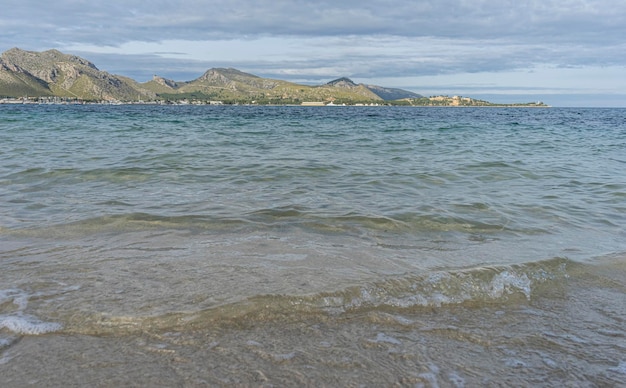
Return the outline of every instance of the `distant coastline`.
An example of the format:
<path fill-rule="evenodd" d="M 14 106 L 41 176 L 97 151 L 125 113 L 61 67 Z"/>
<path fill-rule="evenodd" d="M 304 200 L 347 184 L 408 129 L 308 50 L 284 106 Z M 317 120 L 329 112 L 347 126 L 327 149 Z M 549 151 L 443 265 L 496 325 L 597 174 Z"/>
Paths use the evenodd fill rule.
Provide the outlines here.
<path fill-rule="evenodd" d="M 126 104 L 201 105 L 287 105 L 310 106 L 396 106 L 451 107 L 549 107 L 542 102 L 501 104 L 460 96 L 449 96 L 439 95 L 427 97 L 402 89 L 356 83 L 346 77 L 341 77 L 324 84 L 314 86 L 298 84 L 282 80 L 264 78 L 232 68 L 211 68 L 199 77 L 190 81 L 174 81 L 156 75 L 148 82 L 140 83 L 130 78 L 111 74 L 100 70 L 92 63 L 86 59 L 52 50 L 36 52 L 13 48 L 0 54 L 0 104 L 79 104 L 94 103 L 111 105 Z"/>
<path fill-rule="evenodd" d="M 107 105 L 111 106 L 118 105 L 156 105 L 179 106 L 200 106 L 204 105 L 223 106 L 283 106 L 306 107 L 382 107 L 384 106 L 426 108 L 536 108 L 548 108 L 552 107 L 543 103 L 510 104 L 503 104 L 491 103 L 471 105 L 458 105 L 397 103 L 393 101 L 387 101 L 384 103 L 371 103 L 339 104 L 319 102 L 304 102 L 300 104 L 269 104 L 247 103 L 225 103 L 221 101 L 165 101 L 161 100 L 147 101 L 112 101 L 108 100 L 98 101 L 91 101 L 66 99 L 50 100 L 37 97 L 24 97 L 22 98 L 4 98 L 0 99 L 0 105 Z"/>

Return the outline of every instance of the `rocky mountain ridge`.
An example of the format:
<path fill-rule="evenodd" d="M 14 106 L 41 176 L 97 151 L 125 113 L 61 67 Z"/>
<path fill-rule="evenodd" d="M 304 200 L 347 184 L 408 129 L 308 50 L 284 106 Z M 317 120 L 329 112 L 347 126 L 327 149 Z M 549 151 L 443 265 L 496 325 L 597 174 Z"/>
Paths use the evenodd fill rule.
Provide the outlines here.
<path fill-rule="evenodd" d="M 497 104 L 460 96 L 439 96 L 425 97 L 409 91 L 373 85 L 357 84 L 348 78 L 342 77 L 321 85 L 313 86 L 294 83 L 282 80 L 264 78 L 232 68 L 212 68 L 192 81 L 176 81 L 157 76 L 145 83 L 139 83 L 130 78 L 112 74 L 98 69 L 95 64 L 78 56 L 65 54 L 57 50 L 49 50 L 42 52 L 26 51 L 15 47 L 0 54 L 0 102 L 12 103 L 29 100 L 89 102 L 126 102 L 238 104 L 351 105 L 460 106 L 497 106 L 548 107 L 541 102 L 521 104 Z"/>
<path fill-rule="evenodd" d="M 153 92 L 142 88 L 135 82 L 124 77 L 115 76 L 100 70 L 92 63 L 78 56 L 64 54 L 56 50 L 50 50 L 42 52 L 33 52 L 14 48 L 4 52 L 0 57 L 0 96 L 18 97 L 22 95 L 39 96 L 52 96 L 72 98 L 87 100 L 133 100 L 143 98 L 156 98 Z"/>
<path fill-rule="evenodd" d="M 303 85 L 281 80 L 263 78 L 231 68 L 211 68 L 199 77 L 191 81 L 174 81 L 155 75 L 151 81 L 139 83 L 129 78 L 115 75 L 98 69 L 96 65 L 86 59 L 54 50 L 49 50 L 42 52 L 26 51 L 18 48 L 11 48 L 0 55 L 0 97 L 60 97 L 99 101 L 130 101 L 163 99 L 170 100 L 192 98 L 209 100 L 213 99 L 234 102 L 279 103 L 299 103 L 304 101 L 345 102 L 380 102 L 391 99 L 422 97 L 417 94 L 399 89 L 391 89 L 378 86 L 356 84 L 348 78 L 340 78 L 323 85 L 315 86 Z"/>
<path fill-rule="evenodd" d="M 386 101 L 404 99 L 415 99 L 422 98 L 422 95 L 401 89 L 395 88 L 389 88 L 375 85 L 359 84 L 354 83 L 352 80 L 346 77 L 341 77 L 341 78 L 328 82 L 327 85 L 354 90 L 360 88 L 364 88 Z"/>

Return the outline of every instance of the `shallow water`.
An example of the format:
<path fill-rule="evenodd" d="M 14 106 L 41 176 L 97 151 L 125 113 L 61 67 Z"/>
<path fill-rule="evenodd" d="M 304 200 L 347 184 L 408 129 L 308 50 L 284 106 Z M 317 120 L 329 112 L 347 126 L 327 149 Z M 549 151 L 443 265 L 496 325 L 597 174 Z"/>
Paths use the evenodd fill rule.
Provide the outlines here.
<path fill-rule="evenodd" d="M 523 386 L 619 386 L 626 378 L 626 299 L 626 109 L 486 109 L 354 107 L 0 106 L 0 374 L 6 386 L 117 386 L 292 385 Z"/>

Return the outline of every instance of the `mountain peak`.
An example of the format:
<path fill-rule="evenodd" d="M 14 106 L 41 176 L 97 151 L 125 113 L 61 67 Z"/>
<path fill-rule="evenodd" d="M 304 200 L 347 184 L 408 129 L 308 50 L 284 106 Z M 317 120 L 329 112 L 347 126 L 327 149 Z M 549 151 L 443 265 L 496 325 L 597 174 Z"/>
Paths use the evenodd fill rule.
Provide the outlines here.
<path fill-rule="evenodd" d="M 404 98 L 418 98 L 422 97 L 421 95 L 405 90 L 394 88 L 389 88 L 373 85 L 357 84 L 347 77 L 342 77 L 326 83 L 329 86 L 347 89 L 354 89 L 361 88 L 365 89 L 384 100 L 394 100 Z"/>
<path fill-rule="evenodd" d="M 416 93 L 401 89 L 395 88 L 390 88 L 374 85 L 366 85 L 364 86 L 377 95 L 385 100 L 395 100 L 407 98 L 420 98 L 424 96 Z"/>
<path fill-rule="evenodd" d="M 27 94 L 34 95 L 52 95 L 64 97 L 98 100 L 138 99 L 138 96 L 153 98 L 153 93 L 136 88 L 134 82 L 127 82 L 121 78 L 99 70 L 93 63 L 76 55 L 66 54 L 54 49 L 41 52 L 28 51 L 17 48 L 13 48 L 0 55 L 3 65 L 1 70 L 8 72 L 3 77 L 8 80 L 5 84 L 0 78 L 0 88 L 4 88 L 4 94 L 11 96 Z M 20 81 L 24 82 L 28 85 L 20 85 Z"/>
<path fill-rule="evenodd" d="M 97 71 L 99 70 L 93 63 L 85 59 L 75 55 L 65 54 L 55 49 L 53 49 L 41 52 L 29 51 L 14 47 L 4 52 L 1 57 L 5 60 L 5 63 L 10 63 L 23 68 L 48 68 L 62 62 L 85 66 Z"/>
<path fill-rule="evenodd" d="M 211 68 L 204 73 L 198 80 L 204 80 L 217 81 L 219 80 L 223 82 L 230 81 L 238 79 L 247 78 L 259 78 L 258 76 L 252 75 L 233 68 Z"/>
<path fill-rule="evenodd" d="M 170 79 L 167 79 L 156 75 L 153 76 L 153 81 L 163 86 L 165 86 L 171 88 L 175 88 L 179 86 L 177 82 Z"/>
<path fill-rule="evenodd" d="M 346 77 L 342 77 L 337 79 L 336 79 L 327 83 L 327 85 L 331 86 L 347 88 L 353 88 L 359 86 L 350 79 Z"/>

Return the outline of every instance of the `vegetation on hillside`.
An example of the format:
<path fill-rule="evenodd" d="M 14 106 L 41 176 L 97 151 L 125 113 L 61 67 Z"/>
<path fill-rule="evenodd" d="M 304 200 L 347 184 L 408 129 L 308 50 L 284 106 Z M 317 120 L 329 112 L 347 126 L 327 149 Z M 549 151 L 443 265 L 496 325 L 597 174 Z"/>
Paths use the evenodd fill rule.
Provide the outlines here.
<path fill-rule="evenodd" d="M 331 103 L 336 105 L 375 104 L 415 106 L 512 106 L 495 104 L 465 97 L 438 96 L 429 98 L 404 90 L 371 85 L 357 84 L 345 77 L 317 86 L 302 85 L 281 80 L 263 78 L 231 68 L 211 68 L 195 80 L 182 82 L 170 80 L 156 76 L 150 81 L 141 84 L 129 78 L 113 75 L 99 69 L 92 63 L 77 56 L 64 54 L 56 50 L 34 52 L 13 48 L 0 55 L 0 97 L 22 98 L 26 96 L 35 97 L 50 97 L 86 101 L 130 102 L 149 101 L 159 101 L 163 103 L 207 103 L 276 105 L 295 104 L 313 104 L 322 105 Z M 540 103 L 512 104 L 518 106 L 546 106 Z"/>

